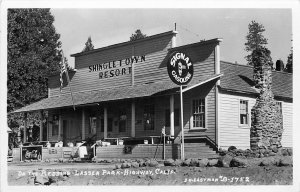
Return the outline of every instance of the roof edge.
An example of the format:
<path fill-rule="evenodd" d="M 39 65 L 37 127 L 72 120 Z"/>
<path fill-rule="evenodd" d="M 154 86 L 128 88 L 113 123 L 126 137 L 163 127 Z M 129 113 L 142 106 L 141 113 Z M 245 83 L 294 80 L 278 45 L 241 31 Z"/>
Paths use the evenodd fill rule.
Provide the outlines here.
<path fill-rule="evenodd" d="M 175 47 L 168 49 L 170 51 L 179 49 L 193 47 L 201 45 L 205 45 L 209 44 L 218 43 L 222 42 L 224 40 L 221 38 L 216 38 L 212 39 L 204 41 L 194 43 L 180 46 L 176 47 Z"/>
<path fill-rule="evenodd" d="M 111 45 L 108 46 L 95 49 L 92 50 L 87 52 L 81 52 L 73 54 L 72 54 L 69 56 L 75 57 L 89 54 L 101 51 L 118 47 L 127 45 L 139 43 L 145 41 L 149 41 L 147 40 L 152 39 L 164 36 L 170 35 L 174 35 L 178 33 L 179 32 L 171 30 L 166 32 L 157 34 L 150 36 L 148 36 L 142 39 L 140 39 L 133 41 L 128 41 Z"/>

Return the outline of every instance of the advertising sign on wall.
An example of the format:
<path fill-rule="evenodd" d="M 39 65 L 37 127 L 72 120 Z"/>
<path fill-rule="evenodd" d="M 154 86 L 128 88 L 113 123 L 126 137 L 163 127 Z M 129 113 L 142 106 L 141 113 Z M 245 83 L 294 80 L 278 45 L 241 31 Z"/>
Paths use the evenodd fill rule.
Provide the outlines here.
<path fill-rule="evenodd" d="M 28 160 L 42 160 L 42 145 L 37 145 L 35 146 L 23 146 L 21 149 L 21 161 Z"/>

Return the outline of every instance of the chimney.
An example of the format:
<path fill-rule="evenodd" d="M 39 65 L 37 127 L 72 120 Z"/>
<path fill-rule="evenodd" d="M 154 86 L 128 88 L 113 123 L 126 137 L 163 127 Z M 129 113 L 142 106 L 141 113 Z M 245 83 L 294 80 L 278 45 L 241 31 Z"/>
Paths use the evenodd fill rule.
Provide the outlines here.
<path fill-rule="evenodd" d="M 284 65 L 283 61 L 279 59 L 279 60 L 276 61 L 276 71 L 283 71 L 284 69 Z"/>

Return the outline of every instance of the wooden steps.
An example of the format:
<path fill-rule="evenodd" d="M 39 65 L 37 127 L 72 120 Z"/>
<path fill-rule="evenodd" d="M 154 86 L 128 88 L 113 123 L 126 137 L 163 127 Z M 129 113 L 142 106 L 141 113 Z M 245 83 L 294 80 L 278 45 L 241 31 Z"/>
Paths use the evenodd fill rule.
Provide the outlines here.
<path fill-rule="evenodd" d="M 218 156 L 218 154 L 210 146 L 205 143 L 200 142 L 202 143 L 185 143 L 185 158 L 217 158 Z"/>

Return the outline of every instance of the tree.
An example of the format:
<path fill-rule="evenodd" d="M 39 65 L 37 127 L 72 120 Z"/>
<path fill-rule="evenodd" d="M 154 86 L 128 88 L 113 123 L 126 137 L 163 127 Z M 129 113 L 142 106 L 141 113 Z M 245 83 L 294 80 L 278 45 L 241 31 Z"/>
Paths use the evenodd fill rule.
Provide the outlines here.
<path fill-rule="evenodd" d="M 289 53 L 288 58 L 285 71 L 289 73 L 293 73 L 293 50 L 292 48 L 290 55 Z"/>
<path fill-rule="evenodd" d="M 246 47 L 245 48 L 246 51 L 251 53 L 255 50 L 260 48 L 264 48 L 267 43 L 267 39 L 263 36 L 263 31 L 264 33 L 265 29 L 263 25 L 258 23 L 255 21 L 251 21 L 251 22 L 248 26 L 249 31 L 246 37 L 247 42 L 245 44 Z M 253 65 L 252 61 L 252 57 L 251 54 L 250 54 L 245 57 L 248 63 L 248 65 Z"/>
<path fill-rule="evenodd" d="M 59 64 L 61 60 L 61 51 L 59 50 L 61 46 L 61 42 L 59 41 L 60 35 L 57 34 L 53 24 L 54 18 L 51 14 L 49 9 L 8 9 L 8 55 L 7 72 L 8 78 L 7 85 L 8 89 L 7 106 L 7 111 L 11 112 L 41 99 L 47 97 L 47 77 L 51 75 L 59 73 L 60 69 Z M 12 128 L 20 126 L 23 116 L 22 114 L 8 114 L 8 125 Z M 38 114 L 34 113 L 28 116 L 32 123 L 38 122 Z"/>
<path fill-rule="evenodd" d="M 84 52 L 89 51 L 94 49 L 94 45 L 92 43 L 91 37 L 88 37 L 88 39 L 86 43 L 85 42 L 85 46 L 83 50 L 81 51 Z"/>
<path fill-rule="evenodd" d="M 147 35 L 142 33 L 140 29 L 137 29 L 134 34 L 131 35 L 130 40 L 130 41 L 134 41 L 139 39 L 143 39 L 143 38 L 147 37 Z"/>

